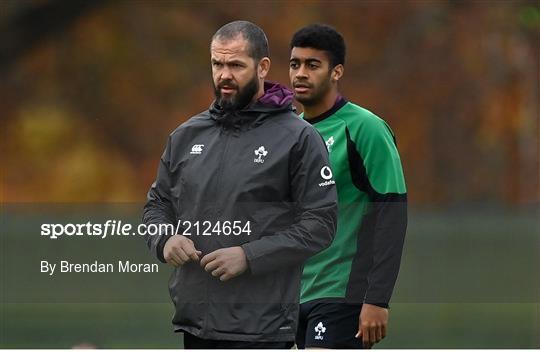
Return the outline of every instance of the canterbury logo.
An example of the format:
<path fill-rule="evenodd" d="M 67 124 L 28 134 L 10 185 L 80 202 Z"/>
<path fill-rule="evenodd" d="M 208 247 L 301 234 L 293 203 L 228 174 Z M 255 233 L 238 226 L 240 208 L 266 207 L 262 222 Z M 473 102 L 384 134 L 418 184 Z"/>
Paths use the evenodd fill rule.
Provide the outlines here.
<path fill-rule="evenodd" d="M 194 146 L 193 144 L 190 154 L 194 154 L 199 155 L 201 154 L 204 147 L 204 144 L 195 144 Z"/>

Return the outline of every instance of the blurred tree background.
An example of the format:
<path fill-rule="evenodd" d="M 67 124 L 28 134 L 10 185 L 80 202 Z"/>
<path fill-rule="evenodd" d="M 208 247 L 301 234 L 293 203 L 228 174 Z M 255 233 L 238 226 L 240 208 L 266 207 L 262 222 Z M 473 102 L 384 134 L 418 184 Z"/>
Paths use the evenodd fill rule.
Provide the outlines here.
<path fill-rule="evenodd" d="M 423 206 L 446 206 L 483 203 L 513 205 L 537 203 L 540 198 L 540 89 L 539 84 L 540 2 L 536 1 L 235 1 L 225 3 L 209 1 L 106 1 L 5 0 L 0 3 L 0 95 L 2 178 L 2 202 L 143 201 L 156 172 L 157 162 L 169 132 L 192 115 L 207 108 L 212 99 L 208 41 L 217 28 L 233 19 L 247 19 L 260 25 L 269 37 L 273 64 L 269 78 L 288 84 L 288 43 L 295 30 L 310 22 L 330 23 L 343 33 L 348 47 L 345 77 L 341 88 L 346 97 L 378 114 L 389 122 L 397 135 L 412 204 Z"/>

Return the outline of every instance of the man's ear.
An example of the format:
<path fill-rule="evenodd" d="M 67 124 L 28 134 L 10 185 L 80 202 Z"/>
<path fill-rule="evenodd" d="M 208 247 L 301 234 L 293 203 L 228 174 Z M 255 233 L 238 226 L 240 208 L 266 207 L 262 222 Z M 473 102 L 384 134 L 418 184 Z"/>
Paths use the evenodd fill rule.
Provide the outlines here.
<path fill-rule="evenodd" d="M 332 70 L 331 76 L 332 82 L 338 82 L 341 78 L 343 76 L 344 70 L 344 66 L 341 64 L 337 64 Z"/>
<path fill-rule="evenodd" d="M 271 63 L 270 59 L 267 57 L 263 57 L 259 62 L 257 72 L 259 80 L 260 79 L 265 79 L 270 69 Z"/>

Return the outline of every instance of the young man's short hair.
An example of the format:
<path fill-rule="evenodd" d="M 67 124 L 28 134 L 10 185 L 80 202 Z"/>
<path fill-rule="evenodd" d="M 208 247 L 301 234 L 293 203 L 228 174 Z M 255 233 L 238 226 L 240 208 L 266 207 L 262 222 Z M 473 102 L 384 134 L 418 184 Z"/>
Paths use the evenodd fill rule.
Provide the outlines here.
<path fill-rule="evenodd" d="M 290 44 L 290 48 L 296 47 L 305 48 L 312 48 L 324 51 L 328 54 L 331 67 L 332 68 L 340 64 L 344 65 L 345 61 L 345 53 L 346 49 L 344 40 L 341 34 L 331 26 L 323 24 L 313 24 L 302 28 L 294 34 Z"/>

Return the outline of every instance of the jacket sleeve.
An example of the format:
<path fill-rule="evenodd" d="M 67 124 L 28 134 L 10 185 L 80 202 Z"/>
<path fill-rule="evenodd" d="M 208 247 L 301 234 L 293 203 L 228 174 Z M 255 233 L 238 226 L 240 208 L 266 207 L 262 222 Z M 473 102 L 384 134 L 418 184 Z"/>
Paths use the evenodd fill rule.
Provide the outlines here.
<path fill-rule="evenodd" d="M 291 152 L 289 166 L 289 175 L 292 198 L 297 207 L 298 211 L 294 224 L 282 231 L 242 245 L 247 257 L 251 274 L 263 274 L 283 267 L 302 264 L 306 259 L 329 246 L 333 239 L 337 224 L 337 196 L 334 182 L 329 168 L 328 153 L 321 137 L 312 126 L 307 126 L 302 133 L 296 146 Z M 326 178 L 321 177 L 322 169 Z"/>
<path fill-rule="evenodd" d="M 353 180 L 360 189 L 367 193 L 370 201 L 359 235 L 365 239 L 359 238 L 359 250 L 363 250 L 361 246 L 367 246 L 371 263 L 363 261 L 363 265 L 371 266 L 367 276 L 367 289 L 364 297 L 354 298 L 362 302 L 387 307 L 398 275 L 406 230 L 407 224 L 407 195 L 402 167 L 394 136 L 389 126 L 382 120 L 374 116 L 358 129 L 347 130 L 349 158 Z M 354 276 L 363 270 L 355 271 L 353 266 L 351 274 L 351 280 L 355 280 Z"/>
<path fill-rule="evenodd" d="M 175 219 L 175 213 L 170 193 L 171 185 L 170 160 L 171 138 L 169 137 L 166 148 L 160 159 L 156 180 L 152 185 L 147 195 L 147 201 L 144 207 L 143 218 L 143 223 L 147 225 L 154 224 L 171 224 L 171 227 L 160 226 L 160 230 L 159 234 L 153 235 L 145 234 L 145 240 L 152 254 L 156 256 L 161 262 L 166 263 L 163 254 L 163 249 L 168 238 L 174 234 L 173 228 Z"/>

